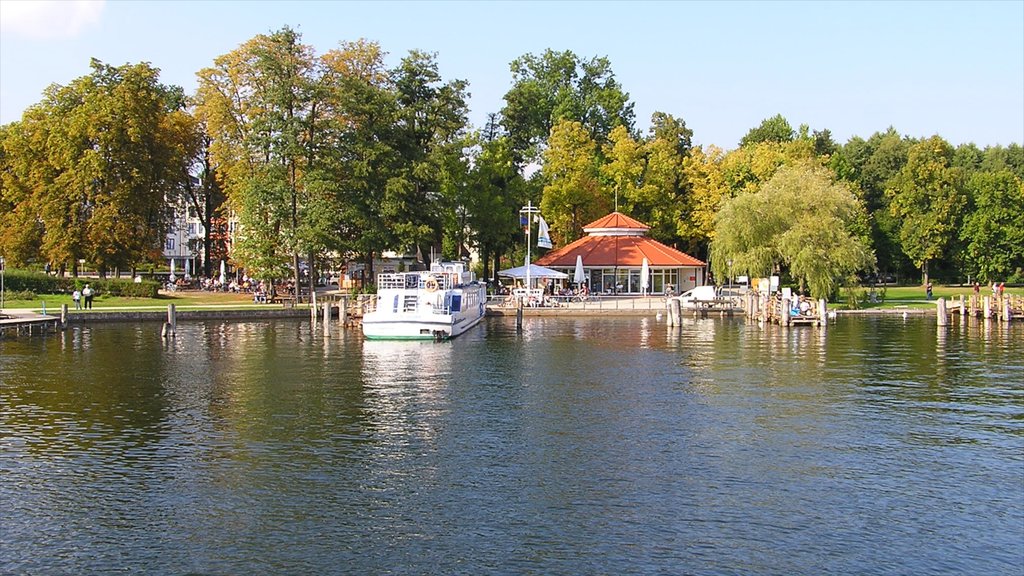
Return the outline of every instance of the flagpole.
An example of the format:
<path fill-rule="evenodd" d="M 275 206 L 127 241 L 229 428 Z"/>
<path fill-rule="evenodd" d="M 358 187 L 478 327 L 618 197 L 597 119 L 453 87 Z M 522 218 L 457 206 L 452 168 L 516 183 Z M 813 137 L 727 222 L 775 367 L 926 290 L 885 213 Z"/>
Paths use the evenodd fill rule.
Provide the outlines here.
<path fill-rule="evenodd" d="M 526 214 L 526 243 L 527 247 L 525 267 L 526 269 L 526 288 L 528 291 L 531 287 L 530 281 L 531 239 L 531 230 L 530 232 L 532 215 L 540 212 L 540 210 L 532 206 L 532 201 L 528 201 L 528 204 L 520 209 L 520 214 Z"/>

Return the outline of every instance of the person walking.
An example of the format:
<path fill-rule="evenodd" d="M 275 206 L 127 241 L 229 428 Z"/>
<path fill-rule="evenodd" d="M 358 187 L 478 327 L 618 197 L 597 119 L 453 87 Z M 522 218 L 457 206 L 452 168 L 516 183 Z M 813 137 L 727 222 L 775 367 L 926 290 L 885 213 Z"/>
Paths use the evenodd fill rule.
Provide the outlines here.
<path fill-rule="evenodd" d="M 86 284 L 82 292 L 82 296 L 84 296 L 85 302 L 85 309 L 92 309 L 93 300 L 94 292 L 90 285 Z"/>
<path fill-rule="evenodd" d="M 928 282 L 926 286 L 926 292 L 927 300 L 931 300 L 933 296 L 933 287 L 931 282 Z"/>
<path fill-rule="evenodd" d="M 81 310 L 82 308 L 81 300 L 82 296 L 82 292 L 76 287 L 72 295 L 73 303 L 74 301 L 75 310 Z"/>

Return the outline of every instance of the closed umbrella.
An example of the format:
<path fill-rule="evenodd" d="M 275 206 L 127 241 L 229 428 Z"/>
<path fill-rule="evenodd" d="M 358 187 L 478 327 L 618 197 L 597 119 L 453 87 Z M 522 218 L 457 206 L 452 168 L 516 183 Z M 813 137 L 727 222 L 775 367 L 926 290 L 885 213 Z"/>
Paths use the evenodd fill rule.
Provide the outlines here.
<path fill-rule="evenodd" d="M 574 283 L 581 284 L 586 281 L 586 279 L 581 255 L 577 255 L 574 274 L 573 279 Z"/>
<path fill-rule="evenodd" d="M 641 272 L 640 271 L 641 279 L 640 278 L 641 285 L 641 291 L 645 296 L 649 287 L 649 264 L 648 260 L 645 256 L 642 261 Z"/>
<path fill-rule="evenodd" d="M 220 267 L 220 281 L 222 285 L 225 285 L 227 280 L 226 273 L 226 262 L 222 259 Z"/>
<path fill-rule="evenodd" d="M 170 270 L 169 281 L 174 283 L 176 279 L 175 274 L 175 259 L 172 258 L 170 261 Z"/>

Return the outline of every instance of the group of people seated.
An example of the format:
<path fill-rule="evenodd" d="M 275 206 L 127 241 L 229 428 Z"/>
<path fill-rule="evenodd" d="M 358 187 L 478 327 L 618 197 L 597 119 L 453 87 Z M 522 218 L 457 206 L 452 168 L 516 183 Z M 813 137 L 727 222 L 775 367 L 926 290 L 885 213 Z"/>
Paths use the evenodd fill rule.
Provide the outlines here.
<path fill-rule="evenodd" d="M 567 302 L 574 302 L 588 300 L 590 293 L 586 284 L 582 284 L 576 289 L 565 287 L 556 289 L 552 287 L 529 289 L 523 288 L 521 284 L 517 283 L 516 287 L 508 287 L 502 286 L 498 293 L 507 296 L 503 301 L 503 306 L 510 307 L 516 307 L 521 298 L 525 306 L 534 307 L 561 307 Z"/>

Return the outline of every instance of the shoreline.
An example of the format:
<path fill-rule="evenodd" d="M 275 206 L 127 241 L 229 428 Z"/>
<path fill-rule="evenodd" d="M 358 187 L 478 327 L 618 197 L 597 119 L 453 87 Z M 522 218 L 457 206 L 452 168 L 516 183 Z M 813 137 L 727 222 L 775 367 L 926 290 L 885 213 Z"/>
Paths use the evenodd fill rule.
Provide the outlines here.
<path fill-rule="evenodd" d="M 296 308 L 195 310 L 176 310 L 175 315 L 178 321 L 228 320 L 235 321 L 308 318 L 311 314 L 309 307 Z M 551 317 L 599 317 L 604 316 L 633 317 L 656 316 L 666 314 L 666 309 L 659 307 L 629 308 L 535 308 L 525 307 L 522 316 Z M 80 324 L 126 322 L 167 322 L 167 309 L 161 310 L 96 310 L 88 312 L 67 312 L 67 324 Z M 885 316 L 898 315 L 933 316 L 937 313 L 935 309 L 904 308 L 850 310 L 834 309 L 837 316 Z M 59 314 L 43 314 L 35 310 L 23 309 L 9 309 L 4 312 L 15 318 L 43 318 L 60 319 Z M 514 308 L 492 307 L 488 306 L 485 317 L 515 317 L 518 311 Z M 726 311 L 713 311 L 710 317 L 743 317 L 742 310 Z"/>

